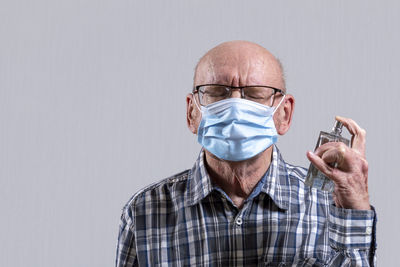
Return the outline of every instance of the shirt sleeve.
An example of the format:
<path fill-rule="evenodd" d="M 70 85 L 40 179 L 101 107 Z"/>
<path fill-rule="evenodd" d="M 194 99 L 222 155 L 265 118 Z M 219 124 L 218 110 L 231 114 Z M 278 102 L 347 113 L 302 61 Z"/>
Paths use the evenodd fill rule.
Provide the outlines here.
<path fill-rule="evenodd" d="M 329 223 L 329 242 L 334 251 L 330 266 L 376 266 L 376 220 L 377 222 L 375 209 L 371 206 L 371 210 L 356 210 L 339 208 L 333 205 L 330 206 Z"/>
<path fill-rule="evenodd" d="M 137 262 L 136 247 L 133 223 L 131 217 L 125 207 L 121 217 L 117 246 L 116 259 L 116 267 L 125 267 L 138 266 Z"/>

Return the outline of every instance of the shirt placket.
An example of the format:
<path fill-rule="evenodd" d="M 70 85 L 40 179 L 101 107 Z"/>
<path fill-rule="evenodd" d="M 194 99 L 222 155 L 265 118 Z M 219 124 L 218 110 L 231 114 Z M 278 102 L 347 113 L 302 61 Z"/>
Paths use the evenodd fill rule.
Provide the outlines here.
<path fill-rule="evenodd" d="M 244 242 L 243 238 L 244 238 L 245 223 L 245 219 L 247 211 L 251 203 L 249 202 L 245 202 L 243 207 L 242 208 L 236 215 L 233 219 L 232 222 L 232 227 L 231 227 L 233 234 L 233 248 L 234 252 L 233 256 L 234 262 L 233 266 L 244 266 L 245 249 L 243 246 Z"/>

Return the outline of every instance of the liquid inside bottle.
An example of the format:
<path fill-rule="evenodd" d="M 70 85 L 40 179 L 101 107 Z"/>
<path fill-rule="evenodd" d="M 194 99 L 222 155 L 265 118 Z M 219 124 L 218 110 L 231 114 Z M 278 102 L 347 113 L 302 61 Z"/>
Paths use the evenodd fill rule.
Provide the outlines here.
<path fill-rule="evenodd" d="M 311 163 L 309 167 L 305 182 L 305 184 L 314 188 L 321 190 L 332 192 L 334 189 L 334 182 L 331 180 L 321 172 Z M 341 136 L 342 129 L 343 125 L 340 121 L 336 121 L 331 133 L 321 131 L 316 145 L 315 150 L 320 146 L 328 142 L 340 142 L 344 143 L 348 146 L 350 145 L 350 141 L 347 139 Z"/>

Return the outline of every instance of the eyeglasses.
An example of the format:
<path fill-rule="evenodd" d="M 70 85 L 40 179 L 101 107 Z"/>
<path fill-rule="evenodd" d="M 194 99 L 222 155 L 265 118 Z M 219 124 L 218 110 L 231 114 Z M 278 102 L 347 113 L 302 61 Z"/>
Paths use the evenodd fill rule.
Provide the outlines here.
<path fill-rule="evenodd" d="M 279 93 L 284 96 L 285 94 L 283 90 L 268 86 L 261 86 L 257 85 L 237 87 L 215 84 L 207 84 L 195 86 L 193 90 L 193 94 L 198 93 L 200 105 L 205 106 L 224 99 L 231 97 L 233 90 L 240 90 L 241 96 L 242 98 L 256 102 L 265 105 L 269 106 L 273 106 L 275 99 L 276 94 Z"/>

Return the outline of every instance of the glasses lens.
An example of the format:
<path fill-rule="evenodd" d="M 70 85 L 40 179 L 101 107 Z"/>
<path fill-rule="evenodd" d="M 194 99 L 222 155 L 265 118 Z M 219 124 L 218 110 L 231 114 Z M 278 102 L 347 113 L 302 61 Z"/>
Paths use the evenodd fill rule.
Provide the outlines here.
<path fill-rule="evenodd" d="M 204 86 L 199 87 L 199 93 L 200 103 L 203 105 L 207 105 L 224 99 L 228 97 L 229 95 L 229 88 L 225 87 L 226 86 L 212 85 L 208 85 Z"/>
<path fill-rule="evenodd" d="M 265 105 L 269 106 L 273 106 L 275 98 L 275 89 L 264 86 L 236 87 L 232 88 L 228 86 L 220 85 L 204 85 L 198 87 L 199 99 L 200 104 L 204 106 L 230 97 L 232 90 L 239 90 L 239 88 L 243 88 L 243 97 L 248 100 L 249 100 Z"/>
<path fill-rule="evenodd" d="M 265 105 L 272 106 L 273 104 L 274 93 L 275 93 L 274 89 L 266 87 L 245 87 L 244 90 L 244 95 L 246 99 L 260 103 Z"/>

